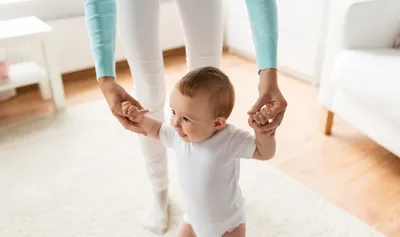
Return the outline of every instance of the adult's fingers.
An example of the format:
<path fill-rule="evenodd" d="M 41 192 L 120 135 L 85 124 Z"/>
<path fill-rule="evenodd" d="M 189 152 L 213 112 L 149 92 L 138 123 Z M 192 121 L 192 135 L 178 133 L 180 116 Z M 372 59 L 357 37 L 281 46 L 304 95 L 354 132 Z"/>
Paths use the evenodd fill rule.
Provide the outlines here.
<path fill-rule="evenodd" d="M 279 114 L 285 111 L 287 106 L 287 102 L 283 99 L 280 101 L 276 101 L 269 110 L 268 115 L 269 119 L 273 119 Z"/>
<path fill-rule="evenodd" d="M 266 103 L 264 98 L 263 97 L 259 97 L 253 106 L 248 112 L 249 115 L 253 114 L 260 110 Z"/>
<path fill-rule="evenodd" d="M 122 103 L 122 107 L 129 106 L 131 106 L 132 105 L 130 101 L 123 101 Z"/>
<path fill-rule="evenodd" d="M 118 104 L 110 104 L 110 108 L 112 112 L 114 115 L 115 116 L 123 116 L 124 114 L 123 108 L 121 103 L 116 103 Z"/>
<path fill-rule="evenodd" d="M 126 92 L 126 97 L 125 99 L 132 103 L 132 105 L 136 106 L 137 107 L 139 108 L 137 109 L 143 109 L 143 106 L 135 99 L 127 93 Z"/>

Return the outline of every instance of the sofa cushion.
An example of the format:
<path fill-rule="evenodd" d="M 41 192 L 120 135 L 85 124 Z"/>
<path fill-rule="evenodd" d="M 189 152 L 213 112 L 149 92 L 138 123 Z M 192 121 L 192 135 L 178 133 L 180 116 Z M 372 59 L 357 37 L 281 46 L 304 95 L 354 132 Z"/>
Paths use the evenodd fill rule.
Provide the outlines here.
<path fill-rule="evenodd" d="M 333 73 L 333 77 L 334 83 L 344 91 L 351 94 L 361 101 L 367 103 L 376 110 L 389 116 L 400 122 L 400 51 L 395 49 L 372 49 L 370 50 L 346 50 L 340 53 L 336 58 Z"/>

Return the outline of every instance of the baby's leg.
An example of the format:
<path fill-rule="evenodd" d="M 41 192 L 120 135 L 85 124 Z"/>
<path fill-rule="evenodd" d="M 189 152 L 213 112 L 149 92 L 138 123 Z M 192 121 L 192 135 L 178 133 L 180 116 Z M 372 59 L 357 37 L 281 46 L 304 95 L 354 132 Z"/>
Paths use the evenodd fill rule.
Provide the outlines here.
<path fill-rule="evenodd" d="M 222 237 L 245 237 L 246 235 L 246 228 L 245 224 L 241 224 L 233 230 L 229 232 L 229 231 L 225 233 Z"/>
<path fill-rule="evenodd" d="M 177 237 L 196 237 L 196 235 L 194 233 L 192 226 L 190 224 L 183 222 L 182 222 L 178 230 L 178 234 Z"/>

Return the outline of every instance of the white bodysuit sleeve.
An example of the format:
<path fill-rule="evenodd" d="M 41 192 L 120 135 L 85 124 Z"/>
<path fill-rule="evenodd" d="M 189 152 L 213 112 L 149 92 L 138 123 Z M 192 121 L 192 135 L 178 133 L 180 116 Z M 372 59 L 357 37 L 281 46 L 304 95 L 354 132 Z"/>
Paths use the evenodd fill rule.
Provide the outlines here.
<path fill-rule="evenodd" d="M 159 137 L 160 135 L 160 140 L 163 145 L 168 148 L 175 148 L 178 144 L 180 139 L 177 133 L 173 127 L 167 123 L 163 123 L 160 130 Z"/>
<path fill-rule="evenodd" d="M 251 159 L 256 149 L 256 142 L 255 135 L 247 131 L 246 131 L 232 127 L 231 130 L 232 133 L 228 148 L 232 153 L 233 156 L 239 158 L 246 158 Z"/>

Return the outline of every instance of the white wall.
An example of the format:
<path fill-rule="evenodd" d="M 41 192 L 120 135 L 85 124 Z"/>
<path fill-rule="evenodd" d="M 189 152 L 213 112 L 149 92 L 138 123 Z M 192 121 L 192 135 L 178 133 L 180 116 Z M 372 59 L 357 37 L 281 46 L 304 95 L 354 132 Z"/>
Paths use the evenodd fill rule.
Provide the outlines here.
<path fill-rule="evenodd" d="M 326 11 L 328 0 L 310 0 L 306 1 L 292 0 L 286 0 L 282 1 L 278 1 L 278 22 L 279 26 L 278 53 L 278 69 L 302 79 L 309 81 L 313 83 L 317 83 L 317 77 L 322 59 L 322 46 L 325 36 L 324 27 L 326 27 Z M 226 34 L 226 42 L 231 51 L 249 58 L 255 60 L 255 52 L 247 10 L 244 0 L 228 1 L 228 14 Z"/>
<path fill-rule="evenodd" d="M 53 29 L 53 35 L 56 53 L 59 61 L 61 72 L 66 73 L 93 67 L 93 57 L 91 52 L 90 45 L 86 23 L 84 15 L 83 0 L 32 0 L 25 2 L 20 2 L 4 5 L 0 5 L 0 19 L 5 19 L 30 15 L 36 15 L 50 25 Z M 160 23 L 161 45 L 163 50 L 167 50 L 184 46 L 184 40 L 178 15 L 173 1 L 169 0 L 161 0 L 160 15 Z M 26 47 L 14 47 L 9 53 L 12 62 L 17 62 L 31 57 L 26 55 Z M 116 49 L 115 56 L 117 61 L 124 60 L 125 56 L 117 33 Z M 79 43 L 71 44 L 78 39 Z M 41 52 L 36 50 L 35 52 Z"/>
<path fill-rule="evenodd" d="M 278 1 L 279 27 L 278 65 L 279 69 L 300 78 L 316 83 L 322 60 L 322 49 L 323 45 L 326 7 L 329 0 L 309 0 L 305 1 L 293 0 Z M 89 46 L 89 42 L 84 15 L 83 0 L 30 0 L 24 2 L 2 5 L 0 3 L 0 19 L 29 15 L 36 15 L 43 19 L 53 27 L 57 53 L 62 73 L 93 67 L 93 60 Z M 245 0 L 224 0 L 226 8 L 225 15 L 225 43 L 232 51 L 255 60 L 255 53 L 251 30 L 246 7 Z M 164 50 L 184 46 L 184 39 L 175 5 L 172 0 L 161 0 L 161 43 Z M 121 60 L 125 59 L 122 48 L 117 37 L 116 54 L 116 59 Z M 71 45 L 72 40 L 81 39 L 79 44 Z"/>
<path fill-rule="evenodd" d="M 90 49 L 88 33 L 84 16 L 79 16 L 77 17 L 67 18 L 48 21 L 46 22 L 53 27 L 54 34 L 55 46 L 60 64 L 61 71 L 65 73 L 83 69 L 93 67 L 93 61 L 92 54 Z M 179 22 L 179 18 L 174 3 L 170 1 L 166 2 L 165 1 L 161 3 L 160 14 L 160 24 L 161 46 L 163 50 L 167 50 L 184 46 L 184 40 L 182 31 Z M 126 59 L 124 53 L 124 52 L 117 33 L 115 57 L 117 61 Z M 76 39 L 79 39 L 79 44 L 72 45 L 69 43 Z"/>
<path fill-rule="evenodd" d="M 44 20 L 50 20 L 68 17 L 73 16 L 79 16 L 84 14 L 84 8 L 83 6 L 84 0 L 25 0 L 27 1 L 23 0 L 5 4 L 0 4 L 0 20 L 30 15 L 34 15 Z"/>

